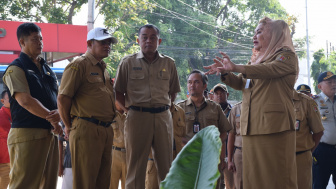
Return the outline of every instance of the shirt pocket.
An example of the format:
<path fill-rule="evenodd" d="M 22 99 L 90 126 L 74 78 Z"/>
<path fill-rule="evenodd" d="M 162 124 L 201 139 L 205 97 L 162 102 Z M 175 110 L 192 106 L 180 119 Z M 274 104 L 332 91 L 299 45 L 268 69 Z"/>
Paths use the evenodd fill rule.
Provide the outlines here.
<path fill-rule="evenodd" d="M 170 73 L 166 71 L 159 71 L 157 74 L 158 89 L 165 93 L 168 93 L 169 92 L 170 82 L 169 84 L 170 78 Z"/>
<path fill-rule="evenodd" d="M 288 125 L 288 129 L 290 125 L 289 122 L 289 120 L 285 113 L 285 108 L 283 104 L 267 104 L 264 106 L 263 115 L 263 122 L 260 127 L 268 132 L 277 132 L 283 130 L 284 125 Z"/>
<path fill-rule="evenodd" d="M 211 126 L 209 125 L 213 125 L 217 127 L 218 127 L 218 117 L 216 113 L 214 112 L 210 112 L 210 114 L 206 116 L 206 125 L 203 127 Z"/>
<path fill-rule="evenodd" d="M 97 75 L 89 75 L 87 78 L 89 83 L 93 84 L 102 83 L 103 83 L 103 78 L 101 76 Z"/>
<path fill-rule="evenodd" d="M 137 71 L 138 72 L 131 72 L 129 76 L 130 82 L 128 82 L 128 84 L 127 88 L 131 90 L 129 91 L 136 92 L 137 92 L 145 90 L 145 85 L 147 85 L 149 84 L 144 82 L 145 76 L 145 74 L 146 73 Z"/>
<path fill-rule="evenodd" d="M 175 131 L 175 134 L 180 137 L 183 137 L 185 134 L 185 128 L 186 130 L 185 123 L 183 121 L 179 120 L 176 122 L 176 126 L 174 127 Z"/>
<path fill-rule="evenodd" d="M 158 77 L 158 79 L 163 80 L 169 80 L 170 78 L 170 74 L 166 71 L 159 71 L 157 75 Z"/>
<path fill-rule="evenodd" d="M 130 79 L 133 80 L 140 80 L 144 79 L 145 76 L 143 72 L 134 72 L 130 73 Z"/>

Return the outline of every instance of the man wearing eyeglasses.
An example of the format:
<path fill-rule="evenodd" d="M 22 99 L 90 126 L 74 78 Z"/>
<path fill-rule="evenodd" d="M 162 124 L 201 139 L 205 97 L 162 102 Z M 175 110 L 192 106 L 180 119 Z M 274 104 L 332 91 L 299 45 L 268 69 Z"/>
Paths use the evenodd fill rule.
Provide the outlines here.
<path fill-rule="evenodd" d="M 69 64 L 64 71 L 59 91 L 58 102 L 59 111 L 62 119 L 65 125 L 65 137 L 69 137 L 73 175 L 73 188 L 81 189 L 104 188 L 109 188 L 110 182 L 111 171 L 113 132 L 111 124 L 115 116 L 115 100 L 112 81 L 109 74 L 106 69 L 106 64 L 102 59 L 108 56 L 111 50 L 111 45 L 117 43 L 117 39 L 110 35 L 106 29 L 98 27 L 88 32 L 87 39 L 87 52 Z"/>

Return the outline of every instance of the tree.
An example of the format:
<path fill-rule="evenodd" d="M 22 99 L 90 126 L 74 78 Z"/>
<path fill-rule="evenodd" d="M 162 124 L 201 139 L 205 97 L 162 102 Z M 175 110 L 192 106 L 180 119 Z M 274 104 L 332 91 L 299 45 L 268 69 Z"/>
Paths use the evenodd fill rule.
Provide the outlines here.
<path fill-rule="evenodd" d="M 5 20 L 20 20 L 51 23 L 68 24 L 72 24 L 72 19 L 75 14 L 79 11 L 83 4 L 87 3 L 87 0 L 10 0 L 12 1 L 4 0 L 0 0 L 0 19 Z"/>
<path fill-rule="evenodd" d="M 277 0 L 230 0 L 222 1 L 200 0 L 173 0 L 169 1 L 165 0 L 150 0 L 155 7 L 152 11 L 146 11 L 144 18 L 150 23 L 157 25 L 162 31 L 163 42 L 159 50 L 163 53 L 173 57 L 176 61 L 182 89 L 181 95 L 183 99 L 187 92 L 186 87 L 186 77 L 192 69 L 198 69 L 203 70 L 203 65 L 208 65 L 212 63 L 212 59 L 219 55 L 219 51 L 227 52 L 234 62 L 245 64 L 249 61 L 251 54 L 252 44 L 251 42 L 255 27 L 257 26 L 259 20 L 264 16 L 268 16 L 272 18 L 287 18 L 288 16 Z M 230 95 L 230 99 L 241 100 L 241 92 L 229 88 Z M 217 76 L 209 76 L 209 88 L 220 82 Z M 294 24 L 296 21 L 292 19 Z"/>
<path fill-rule="evenodd" d="M 113 78 L 114 76 L 115 78 L 116 70 L 122 58 L 128 54 L 132 54 L 139 51 L 139 47 L 136 42 L 137 31 L 138 27 L 147 23 L 147 20 L 140 16 L 144 11 L 153 9 L 147 0 L 106 0 L 104 4 L 101 5 L 101 12 L 105 18 L 104 24 L 109 30 L 113 31 L 114 35 L 118 40 L 118 44 L 114 45 L 113 49 L 108 58 L 104 59 L 108 65 L 108 69 Z"/>
<path fill-rule="evenodd" d="M 320 91 L 317 86 L 318 84 L 318 78 L 319 74 L 323 72 L 328 70 L 328 64 L 326 64 L 326 61 L 322 61 L 320 60 L 325 59 L 324 50 L 325 49 L 321 49 L 319 50 L 313 54 L 314 59 L 312 64 L 311 67 L 311 77 L 313 77 L 314 83 L 314 91 L 315 89 L 316 93 L 319 93 Z"/>

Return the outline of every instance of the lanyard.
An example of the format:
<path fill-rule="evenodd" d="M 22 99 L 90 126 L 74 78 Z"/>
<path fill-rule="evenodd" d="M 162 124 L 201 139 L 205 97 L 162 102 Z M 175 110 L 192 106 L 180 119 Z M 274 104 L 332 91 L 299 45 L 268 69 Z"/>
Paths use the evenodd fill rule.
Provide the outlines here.
<path fill-rule="evenodd" d="M 194 102 L 191 103 L 193 104 L 195 111 L 195 121 L 198 121 L 198 113 L 206 107 L 207 105 L 206 101 L 204 101 L 204 102 L 201 106 L 199 110 L 197 110 L 197 108 L 195 104 L 194 103 Z"/>

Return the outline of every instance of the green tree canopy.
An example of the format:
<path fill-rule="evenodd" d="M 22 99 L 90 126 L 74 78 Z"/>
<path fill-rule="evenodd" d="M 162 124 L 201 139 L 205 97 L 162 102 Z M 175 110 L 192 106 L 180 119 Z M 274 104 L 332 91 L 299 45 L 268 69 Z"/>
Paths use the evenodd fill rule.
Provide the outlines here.
<path fill-rule="evenodd" d="M 79 11 L 84 3 L 87 3 L 87 0 L 9 0 L 11 1 L 5 0 L 0 0 L 0 20 L 20 20 L 40 22 L 67 24 L 72 24 L 72 19 L 75 14 Z"/>

